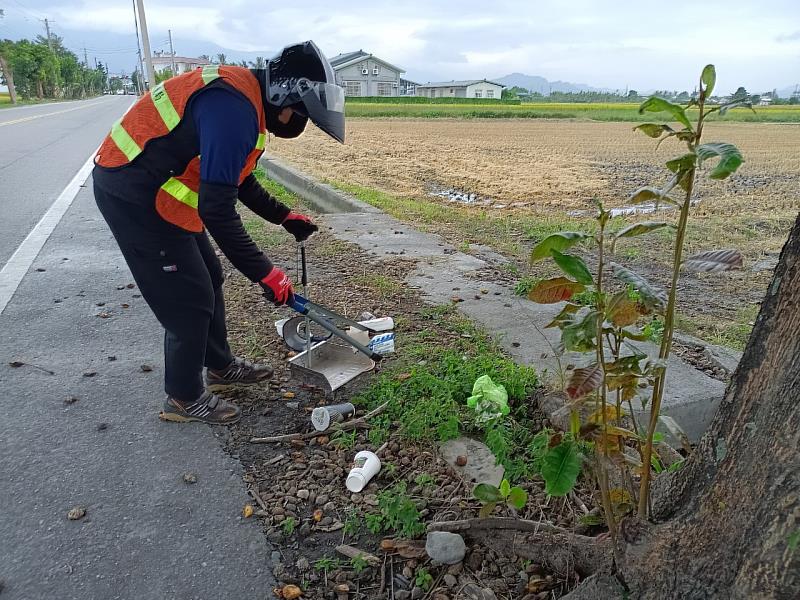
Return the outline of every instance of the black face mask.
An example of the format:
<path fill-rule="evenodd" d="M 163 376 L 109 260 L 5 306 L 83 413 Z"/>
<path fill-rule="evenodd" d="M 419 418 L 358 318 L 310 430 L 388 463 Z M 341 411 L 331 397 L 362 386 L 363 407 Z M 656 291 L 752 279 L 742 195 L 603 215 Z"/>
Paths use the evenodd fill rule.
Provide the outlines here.
<path fill-rule="evenodd" d="M 278 116 L 282 109 L 277 108 L 266 102 L 265 103 L 265 112 L 266 124 L 268 132 L 278 137 L 287 139 L 296 138 L 304 132 L 309 118 L 296 112 L 294 112 L 288 123 L 284 124 L 279 121 Z"/>

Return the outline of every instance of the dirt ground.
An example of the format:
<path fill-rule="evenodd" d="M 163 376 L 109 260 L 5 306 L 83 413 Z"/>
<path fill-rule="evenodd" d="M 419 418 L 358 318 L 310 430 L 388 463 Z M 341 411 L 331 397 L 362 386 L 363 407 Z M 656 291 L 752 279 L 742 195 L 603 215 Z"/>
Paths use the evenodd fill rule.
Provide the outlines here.
<path fill-rule="evenodd" d="M 675 141 L 665 141 L 657 151 L 655 141 L 633 131 L 631 123 L 537 120 L 349 119 L 346 145 L 338 145 L 314 128 L 297 140 L 271 140 L 267 150 L 325 181 L 337 184 L 418 227 L 441 234 L 467 252 L 470 244 L 485 244 L 516 260 L 509 273 L 514 278 L 549 276 L 542 262 L 530 267 L 527 262 L 528 251 L 542 238 L 559 230 L 591 227 L 587 216 L 591 211 L 589 200 L 595 196 L 611 207 L 625 206 L 627 195 L 640 186 L 663 184 L 667 175 L 662 163 L 684 150 Z M 703 178 L 697 189 L 698 206 L 693 210 L 686 242 L 686 253 L 722 248 L 738 248 L 746 260 L 744 270 L 726 275 L 687 275 L 681 281 L 679 328 L 714 343 L 742 349 L 789 229 L 800 206 L 800 126 L 788 124 L 709 123 L 705 141 L 727 141 L 738 145 L 746 162 L 730 180 L 714 181 Z M 617 260 L 666 286 L 674 236 L 667 229 L 654 235 L 621 242 Z M 636 220 L 671 220 L 674 212 L 615 218 L 612 229 Z M 475 196 L 471 204 L 431 194 L 450 189 Z"/>
<path fill-rule="evenodd" d="M 490 199 L 492 204 L 526 206 L 535 209 L 583 209 L 587 198 L 598 197 L 611 206 L 620 205 L 637 186 L 657 184 L 664 177 L 663 162 L 679 152 L 677 143 L 665 142 L 656 152 L 653 140 L 632 130 L 631 123 L 538 120 L 374 119 L 352 119 L 348 121 L 346 145 L 339 145 L 314 128 L 297 140 L 270 139 L 268 151 L 286 159 L 322 179 L 353 183 L 375 188 L 396 195 L 422 198 L 433 188 L 452 188 Z M 799 207 L 800 174 L 800 125 L 710 123 L 706 127 L 706 141 L 727 141 L 738 145 L 746 160 L 737 177 L 728 182 L 704 184 L 701 193 L 704 209 L 718 214 L 734 214 L 746 209 L 756 211 Z"/>
<path fill-rule="evenodd" d="M 459 591 L 470 585 L 492 589 L 498 598 L 540 600 L 559 597 L 576 583 L 574 574 L 553 574 L 510 553 L 498 553 L 484 546 L 468 546 L 465 561 L 449 567 L 432 565 L 423 551 L 424 538 L 398 550 L 381 551 L 381 540 L 395 536 L 370 534 L 365 524 L 366 514 L 376 511 L 381 492 L 403 484 L 425 522 L 476 517 L 481 505 L 471 496 L 471 486 L 437 455 L 434 443 L 412 443 L 393 432 L 380 451 L 384 467 L 363 493 L 350 495 L 343 483 L 355 452 L 362 449 L 377 450 L 364 429 L 351 436 L 332 436 L 284 443 L 252 444 L 250 438 L 311 431 L 310 413 L 314 406 L 329 403 L 320 392 L 291 379 L 286 360 L 291 353 L 275 332 L 273 323 L 289 311 L 275 308 L 259 296 L 258 289 L 226 264 L 227 280 L 225 287 L 231 345 L 236 353 L 271 362 L 276 372 L 270 385 L 227 392 L 225 396 L 241 405 L 244 417 L 238 425 L 221 431 L 229 451 L 245 465 L 245 480 L 254 497 L 255 518 L 261 518 L 268 536 L 278 549 L 273 553 L 274 573 L 280 585 L 298 585 L 309 599 L 336 599 L 335 585 L 348 586 L 350 599 L 405 598 L 448 600 L 464 597 Z M 413 263 L 405 259 L 378 263 L 356 247 L 336 240 L 325 231 L 316 235 L 309 251 L 314 299 L 353 318 L 363 311 L 395 317 L 399 349 L 432 324 L 422 316 L 426 308 L 416 293 L 401 284 Z M 542 481 L 521 482 L 531 497 L 521 516 L 587 532 L 579 520 L 594 503 L 591 490 L 579 489 L 571 499 L 547 499 Z M 262 229 L 269 234 L 257 236 L 276 264 L 294 265 L 296 252 L 293 242 L 279 229 L 267 224 Z M 343 542 L 379 558 L 378 564 L 357 565 L 334 550 Z M 336 393 L 335 402 L 344 402 L 370 385 L 376 375 L 369 374 Z M 444 322 L 437 331 L 437 350 L 442 350 L 463 337 L 459 329 L 450 330 Z M 403 357 L 402 351 L 381 370 L 388 373 Z"/>

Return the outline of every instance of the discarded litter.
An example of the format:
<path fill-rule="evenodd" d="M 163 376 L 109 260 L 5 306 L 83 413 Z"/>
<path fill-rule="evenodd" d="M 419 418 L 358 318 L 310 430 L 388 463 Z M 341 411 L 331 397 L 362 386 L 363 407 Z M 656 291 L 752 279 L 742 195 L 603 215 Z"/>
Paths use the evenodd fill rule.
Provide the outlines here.
<path fill-rule="evenodd" d="M 494 383 L 488 375 L 483 375 L 476 380 L 473 387 L 472 395 L 467 399 L 467 406 L 475 410 L 477 422 L 485 423 L 509 414 L 510 410 L 508 403 L 508 395 L 504 386 Z"/>
<path fill-rule="evenodd" d="M 324 431 L 330 427 L 331 423 L 343 421 L 345 418 L 351 416 L 355 413 L 355 408 L 353 404 L 349 403 L 344 403 L 340 404 L 320 407 L 313 409 L 311 416 L 311 422 L 317 431 Z"/>
<path fill-rule="evenodd" d="M 346 480 L 346 486 L 348 490 L 354 493 L 360 492 L 365 488 L 367 484 L 379 471 L 381 467 L 381 462 L 377 455 L 372 452 L 364 450 L 357 453 L 354 458 L 353 466 Z"/>

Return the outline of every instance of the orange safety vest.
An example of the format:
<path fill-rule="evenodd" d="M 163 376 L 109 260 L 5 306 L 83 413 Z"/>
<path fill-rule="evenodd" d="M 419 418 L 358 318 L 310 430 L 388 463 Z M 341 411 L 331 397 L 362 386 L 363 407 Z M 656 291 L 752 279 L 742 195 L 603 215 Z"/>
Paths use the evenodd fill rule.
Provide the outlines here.
<path fill-rule="evenodd" d="M 113 168 L 122 167 L 130 163 L 142 153 L 148 141 L 168 135 L 180 122 L 183 117 L 187 103 L 194 93 L 220 79 L 243 94 L 255 108 L 259 123 L 259 133 L 239 178 L 240 184 L 254 169 L 264 150 L 267 130 L 261 89 L 255 76 L 247 68 L 221 65 L 209 65 L 162 82 L 147 93 L 116 123 L 100 147 L 94 161 L 101 167 Z M 200 179 L 200 155 L 190 161 L 182 174 L 170 178 L 160 187 L 155 199 L 155 207 L 160 216 L 169 222 L 191 232 L 202 232 L 203 226 L 197 210 Z"/>

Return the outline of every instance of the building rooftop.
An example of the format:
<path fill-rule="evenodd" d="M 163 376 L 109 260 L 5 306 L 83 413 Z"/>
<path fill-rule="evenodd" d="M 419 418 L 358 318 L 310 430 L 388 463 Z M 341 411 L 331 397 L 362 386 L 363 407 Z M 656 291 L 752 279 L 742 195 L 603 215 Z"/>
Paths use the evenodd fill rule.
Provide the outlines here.
<path fill-rule="evenodd" d="M 330 64 L 334 70 L 346 67 L 365 59 L 371 58 L 399 72 L 406 72 L 403 68 L 394 65 L 372 54 L 365 52 L 362 49 L 357 51 L 344 53 L 335 56 L 329 59 Z"/>
<path fill-rule="evenodd" d="M 485 79 L 481 80 L 456 80 L 441 82 L 430 82 L 419 85 L 420 87 L 433 88 L 466 87 L 478 83 L 488 83 L 502 87 L 507 87 L 501 84 Z"/>

